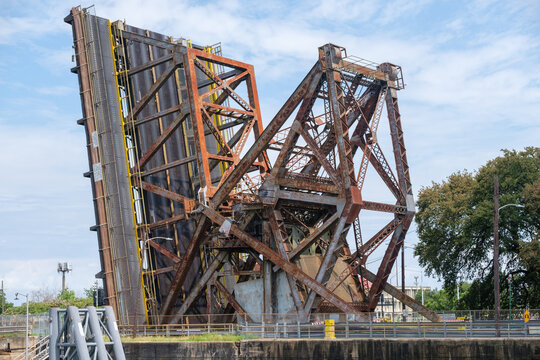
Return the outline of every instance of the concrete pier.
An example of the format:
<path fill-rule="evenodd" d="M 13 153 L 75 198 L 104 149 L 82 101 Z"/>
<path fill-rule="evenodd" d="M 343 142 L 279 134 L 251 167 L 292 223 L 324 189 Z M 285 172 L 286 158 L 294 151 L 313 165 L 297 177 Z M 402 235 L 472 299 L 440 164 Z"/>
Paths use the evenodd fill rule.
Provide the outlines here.
<path fill-rule="evenodd" d="M 521 360 L 540 359 L 540 339 L 522 338 L 500 339 L 449 339 L 350 339 L 328 340 L 246 340 L 238 342 L 178 342 L 146 343 L 125 343 L 124 347 L 127 360 L 167 360 L 190 359 L 347 359 L 375 359 L 380 360 L 399 359 L 403 360 L 442 359 L 462 360 L 479 359 L 508 359 Z"/>

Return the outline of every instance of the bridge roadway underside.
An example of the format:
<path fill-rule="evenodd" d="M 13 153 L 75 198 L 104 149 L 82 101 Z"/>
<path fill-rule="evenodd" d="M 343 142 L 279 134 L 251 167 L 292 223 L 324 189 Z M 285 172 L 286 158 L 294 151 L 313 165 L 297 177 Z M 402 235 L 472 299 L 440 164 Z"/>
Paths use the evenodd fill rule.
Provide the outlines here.
<path fill-rule="evenodd" d="M 258 340 L 246 340 L 238 342 L 209 342 L 125 343 L 124 347 L 127 360 L 182 359 L 377 359 L 381 360 L 396 359 L 408 360 L 439 359 L 451 359 L 455 360 L 474 359 L 540 359 L 540 339 L 523 338 L 459 339 L 446 338 L 448 339 L 350 339 L 328 340 L 294 340 L 276 339 Z"/>

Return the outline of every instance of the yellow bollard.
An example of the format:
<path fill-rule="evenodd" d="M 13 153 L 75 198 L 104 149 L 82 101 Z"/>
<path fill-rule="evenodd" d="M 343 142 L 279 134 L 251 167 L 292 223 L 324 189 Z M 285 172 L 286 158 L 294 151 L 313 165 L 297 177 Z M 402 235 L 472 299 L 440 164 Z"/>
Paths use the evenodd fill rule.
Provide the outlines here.
<path fill-rule="evenodd" d="M 325 339 L 335 339 L 335 321 L 333 320 L 325 320 Z"/>

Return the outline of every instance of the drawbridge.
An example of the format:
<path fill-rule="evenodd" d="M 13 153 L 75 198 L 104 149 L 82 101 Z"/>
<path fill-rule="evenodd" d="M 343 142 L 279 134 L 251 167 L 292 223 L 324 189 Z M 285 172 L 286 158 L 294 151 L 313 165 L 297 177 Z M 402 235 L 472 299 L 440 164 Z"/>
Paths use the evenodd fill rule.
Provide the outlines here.
<path fill-rule="evenodd" d="M 159 324 L 184 322 L 186 314 L 206 322 L 210 314 L 215 321 L 233 321 L 238 315 L 262 322 L 274 313 L 307 316 L 314 313 L 346 313 L 361 319 L 375 309 L 383 289 L 435 322 L 439 317 L 388 283 L 388 278 L 401 250 L 415 210 L 397 95 L 404 87 L 401 67 L 390 63 L 376 64 L 348 55 L 344 48 L 330 43 L 318 48 L 318 59 L 275 116 L 263 124 L 253 65 L 222 56 L 220 45 L 202 46 L 183 38 L 178 39 L 96 16 L 89 9 L 73 8 L 65 21 L 72 25 L 76 64 L 72 71 L 78 75 L 84 117 L 77 122 L 85 127 L 90 171 L 84 174 L 91 180 L 96 220 L 101 269 L 97 276 L 103 279 L 107 303 L 112 306 L 121 324 Z M 363 188 L 368 168 L 392 194 L 392 202 L 375 202 Z M 362 238 L 361 219 L 365 212 L 385 213 L 391 220 L 371 237 Z M 377 249 L 384 254 L 375 273 L 366 269 L 366 260 Z M 379 141 L 385 135 L 392 145 L 393 159 L 386 159 Z M 380 119 L 388 117 L 388 133 L 379 130 Z"/>

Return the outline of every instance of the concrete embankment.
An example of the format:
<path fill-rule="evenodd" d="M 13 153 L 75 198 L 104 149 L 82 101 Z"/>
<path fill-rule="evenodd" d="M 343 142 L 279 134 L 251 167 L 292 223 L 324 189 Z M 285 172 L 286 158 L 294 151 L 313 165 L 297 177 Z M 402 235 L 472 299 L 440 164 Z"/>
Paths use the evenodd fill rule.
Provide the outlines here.
<path fill-rule="evenodd" d="M 0 337 L 0 360 L 11 360 L 24 351 L 25 347 L 25 335 L 19 336 L 12 336 Z M 37 340 L 37 336 L 29 336 L 29 347 L 33 346 Z M 9 348 L 10 352 L 7 351 Z"/>
<path fill-rule="evenodd" d="M 421 360 L 450 359 L 454 360 L 485 359 L 508 359 L 521 360 L 540 359 L 540 339 L 523 338 L 523 339 L 515 338 L 511 339 L 351 339 L 329 340 L 246 340 L 238 342 L 173 342 L 151 343 L 136 342 L 124 344 L 127 360 L 157 360 L 200 359 L 368 359 L 387 360 L 391 359 L 412 360 Z"/>

